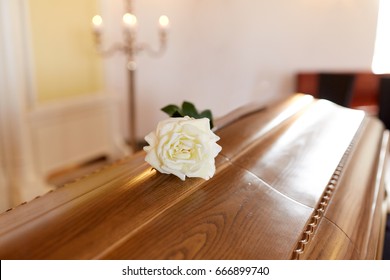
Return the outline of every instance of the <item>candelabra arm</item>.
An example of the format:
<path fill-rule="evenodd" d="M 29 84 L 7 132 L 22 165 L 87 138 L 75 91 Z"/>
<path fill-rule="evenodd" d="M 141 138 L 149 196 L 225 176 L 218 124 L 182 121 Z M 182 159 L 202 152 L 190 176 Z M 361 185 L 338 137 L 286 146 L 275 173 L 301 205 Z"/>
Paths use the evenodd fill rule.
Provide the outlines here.
<path fill-rule="evenodd" d="M 149 44 L 145 43 L 138 43 L 135 48 L 136 53 L 145 52 L 152 57 L 161 57 L 162 55 L 166 50 L 167 45 L 166 34 L 164 33 L 160 33 L 160 38 L 159 45 L 157 49 L 152 48 Z"/>
<path fill-rule="evenodd" d="M 123 44 L 117 43 L 110 47 L 106 49 L 105 49 L 99 44 L 97 44 L 97 50 L 100 55 L 105 56 L 110 56 L 114 54 L 116 52 L 126 52 L 126 48 Z"/>
<path fill-rule="evenodd" d="M 138 53 L 142 52 L 146 52 L 149 56 L 154 57 L 161 57 L 165 51 L 166 47 L 161 45 L 160 45 L 158 49 L 153 49 L 149 44 L 145 43 L 139 43 L 136 47 L 136 52 Z"/>

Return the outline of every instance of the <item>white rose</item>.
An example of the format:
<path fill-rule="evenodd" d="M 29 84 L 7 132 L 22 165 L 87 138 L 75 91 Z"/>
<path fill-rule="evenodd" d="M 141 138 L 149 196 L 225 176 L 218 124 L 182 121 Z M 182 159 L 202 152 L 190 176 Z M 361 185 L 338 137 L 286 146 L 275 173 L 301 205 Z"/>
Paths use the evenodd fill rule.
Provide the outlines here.
<path fill-rule="evenodd" d="M 180 118 L 170 118 L 158 123 L 156 131 L 148 134 L 145 138 L 149 145 L 143 148 L 147 153 L 145 160 L 153 167 L 162 173 L 173 174 L 183 180 L 187 177 L 200 177 L 207 180 L 213 176 L 215 172 L 215 158 L 222 149 L 216 142 L 221 139 L 210 130 L 210 122 L 208 118 L 197 119 L 186 117 Z"/>

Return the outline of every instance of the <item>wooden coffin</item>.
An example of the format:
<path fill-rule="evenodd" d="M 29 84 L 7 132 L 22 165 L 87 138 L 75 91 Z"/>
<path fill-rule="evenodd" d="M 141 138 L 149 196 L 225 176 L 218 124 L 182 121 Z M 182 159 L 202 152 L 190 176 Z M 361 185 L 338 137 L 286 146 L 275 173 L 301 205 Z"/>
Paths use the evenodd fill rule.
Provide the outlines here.
<path fill-rule="evenodd" d="M 209 181 L 193 178 L 182 181 L 175 176 L 158 173 L 144 162 L 144 151 L 106 167 L 88 176 L 12 209 L 0 215 L 0 259 L 371 259 L 380 258 L 384 232 L 385 202 L 384 174 L 389 141 L 387 132 L 379 120 L 367 116 L 361 111 L 343 108 L 327 101 L 314 99 L 310 96 L 297 94 L 285 101 L 244 115 L 239 111 L 217 121 L 216 134 L 222 138 L 219 142 L 223 149 L 216 159 L 217 172 Z"/>

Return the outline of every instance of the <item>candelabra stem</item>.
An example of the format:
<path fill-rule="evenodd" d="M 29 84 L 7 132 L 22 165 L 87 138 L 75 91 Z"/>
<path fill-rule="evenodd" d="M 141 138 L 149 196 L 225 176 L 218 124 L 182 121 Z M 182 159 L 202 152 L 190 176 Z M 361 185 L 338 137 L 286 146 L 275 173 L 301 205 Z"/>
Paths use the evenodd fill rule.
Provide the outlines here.
<path fill-rule="evenodd" d="M 115 43 L 112 47 L 107 49 L 103 48 L 101 39 L 103 22 L 101 17 L 98 15 L 94 16 L 92 20 L 95 39 L 98 51 L 104 56 L 108 56 L 117 51 L 124 53 L 127 57 L 128 85 L 128 107 L 129 121 L 128 125 L 129 131 L 128 130 L 129 136 L 128 141 L 133 153 L 138 151 L 136 124 L 137 124 L 136 107 L 136 95 L 135 74 L 136 68 L 135 57 L 139 52 L 144 51 L 152 55 L 157 56 L 161 55 L 165 51 L 166 45 L 166 34 L 169 23 L 169 19 L 165 16 L 161 16 L 159 20 L 160 28 L 159 34 L 160 38 L 160 44 L 158 49 L 156 50 L 152 48 L 147 44 L 136 42 L 136 35 L 137 19 L 132 12 L 133 9 L 131 0 L 125 0 L 125 6 L 126 12 L 123 17 L 124 30 L 124 35 L 125 39 L 124 43 Z"/>
<path fill-rule="evenodd" d="M 129 96 L 129 140 L 131 148 L 133 153 L 137 151 L 138 149 L 137 145 L 136 130 L 136 108 L 135 103 L 136 105 L 135 86 L 135 72 L 134 61 L 130 61 L 128 64 L 128 80 L 129 86 L 128 84 Z"/>

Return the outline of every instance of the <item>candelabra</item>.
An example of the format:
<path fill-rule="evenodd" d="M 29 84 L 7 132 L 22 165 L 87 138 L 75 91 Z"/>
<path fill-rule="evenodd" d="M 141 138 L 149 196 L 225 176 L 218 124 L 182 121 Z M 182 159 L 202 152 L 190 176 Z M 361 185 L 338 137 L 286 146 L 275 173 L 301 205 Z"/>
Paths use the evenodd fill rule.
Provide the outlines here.
<path fill-rule="evenodd" d="M 95 15 L 92 19 L 93 29 L 96 45 L 99 52 L 102 56 L 109 56 L 118 51 L 126 55 L 127 59 L 128 83 L 129 115 L 129 143 L 133 152 L 137 151 L 136 126 L 136 96 L 135 75 L 137 64 L 136 66 L 135 56 L 141 52 L 146 52 L 154 57 L 160 55 L 165 51 L 166 47 L 167 30 L 169 25 L 169 20 L 167 16 L 163 15 L 159 17 L 159 46 L 156 50 L 152 48 L 148 44 L 137 42 L 136 34 L 137 32 L 137 19 L 133 12 L 131 1 L 127 0 L 126 3 L 126 11 L 122 17 L 123 25 L 124 41 L 121 43 L 116 43 L 109 48 L 104 49 L 102 42 L 103 26 L 103 21 L 101 15 Z"/>

